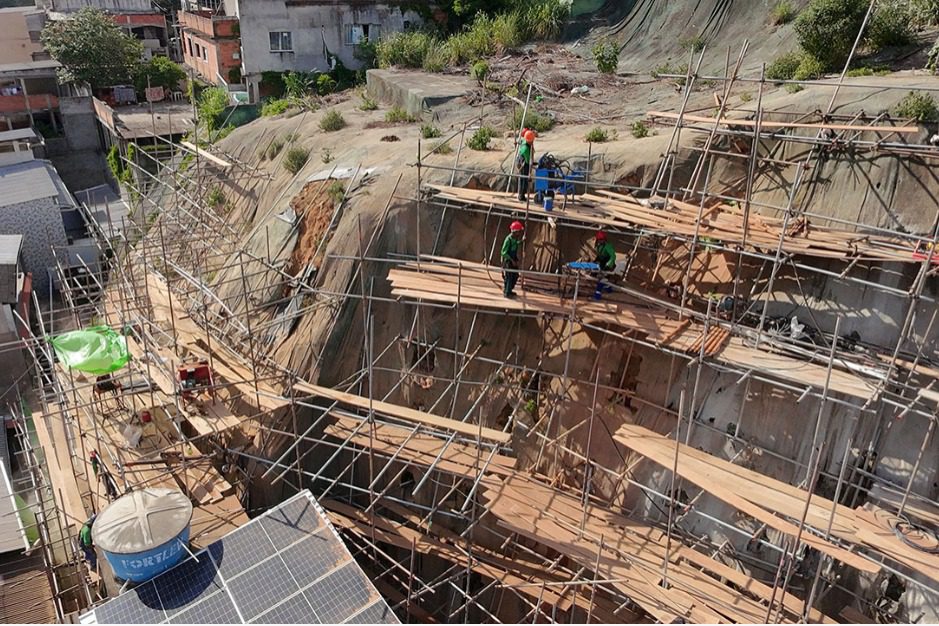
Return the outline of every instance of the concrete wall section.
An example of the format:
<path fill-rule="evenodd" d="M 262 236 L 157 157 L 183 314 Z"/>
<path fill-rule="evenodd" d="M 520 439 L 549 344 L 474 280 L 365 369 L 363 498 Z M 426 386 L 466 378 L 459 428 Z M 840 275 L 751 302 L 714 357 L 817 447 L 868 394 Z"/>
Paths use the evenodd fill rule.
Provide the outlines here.
<path fill-rule="evenodd" d="M 88 97 L 64 97 L 59 100 L 61 118 L 69 148 L 73 151 L 90 150 L 99 150 L 99 140 L 96 127 L 96 119 L 91 96 Z"/>
<path fill-rule="evenodd" d="M 239 4 L 244 70 L 252 97 L 256 98 L 261 71 L 325 71 L 330 69 L 326 53 L 334 54 L 346 67 L 357 68 L 361 65 L 354 55 L 355 47 L 351 34 L 367 27 L 373 40 L 376 26 L 381 37 L 404 29 L 407 25 L 420 23 L 419 14 L 393 6 L 374 4 L 364 5 L 330 2 L 307 2 L 299 0 L 257 0 Z M 291 51 L 271 51 L 270 32 L 290 32 Z"/>
<path fill-rule="evenodd" d="M 0 64 L 28 63 L 34 60 L 33 54 L 42 52 L 42 47 L 38 41 L 33 41 L 30 35 L 30 28 L 28 16 L 36 12 L 35 7 L 14 7 L 0 9 Z"/>

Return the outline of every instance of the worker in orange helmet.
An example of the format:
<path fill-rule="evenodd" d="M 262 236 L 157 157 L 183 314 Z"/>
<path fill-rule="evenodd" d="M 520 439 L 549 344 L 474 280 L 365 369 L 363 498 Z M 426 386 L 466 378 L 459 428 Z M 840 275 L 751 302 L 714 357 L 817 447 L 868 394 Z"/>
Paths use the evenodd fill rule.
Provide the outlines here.
<path fill-rule="evenodd" d="M 503 269 L 504 295 L 507 298 L 515 298 L 514 288 L 518 279 L 519 259 L 519 252 L 524 231 L 524 225 L 519 221 L 513 221 L 510 226 L 510 232 L 504 240 L 501 251 L 501 264 Z"/>
<path fill-rule="evenodd" d="M 521 136 L 522 141 L 518 151 L 517 160 L 517 165 L 519 174 L 518 183 L 518 200 L 521 202 L 527 202 L 527 195 L 530 183 L 530 173 L 534 155 L 534 141 L 537 135 L 536 131 L 529 129 L 524 129 Z"/>

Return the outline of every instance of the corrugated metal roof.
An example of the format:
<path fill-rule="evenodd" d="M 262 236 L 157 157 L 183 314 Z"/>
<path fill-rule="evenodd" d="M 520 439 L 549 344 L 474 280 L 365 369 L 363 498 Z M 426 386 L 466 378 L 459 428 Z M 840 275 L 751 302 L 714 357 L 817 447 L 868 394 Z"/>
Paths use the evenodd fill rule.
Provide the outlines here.
<path fill-rule="evenodd" d="M 15 623 L 55 623 L 57 619 L 52 591 L 45 570 L 45 566 L 40 552 L 36 551 L 33 555 L 25 557 L 21 555 L 13 554 L 0 556 L 0 623 L 10 624 Z"/>
<path fill-rule="evenodd" d="M 23 235 L 19 234 L 11 235 L 0 235 L 0 265 L 16 265 L 22 246 Z"/>
<path fill-rule="evenodd" d="M 53 178 L 53 174 L 57 177 L 54 169 L 44 161 L 36 160 L 0 168 L 0 206 L 6 206 L 59 196 L 59 190 Z"/>

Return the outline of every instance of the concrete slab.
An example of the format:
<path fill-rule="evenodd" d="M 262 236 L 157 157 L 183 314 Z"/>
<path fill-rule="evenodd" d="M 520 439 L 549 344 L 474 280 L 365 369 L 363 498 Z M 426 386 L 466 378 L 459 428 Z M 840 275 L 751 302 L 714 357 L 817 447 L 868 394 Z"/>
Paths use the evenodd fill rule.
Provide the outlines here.
<path fill-rule="evenodd" d="M 411 115 L 420 115 L 424 110 L 428 110 L 469 93 L 476 87 L 476 82 L 466 76 L 457 76 L 427 73 L 418 71 L 387 69 L 374 69 L 367 72 L 367 89 L 370 96 L 380 101 L 405 108 Z"/>

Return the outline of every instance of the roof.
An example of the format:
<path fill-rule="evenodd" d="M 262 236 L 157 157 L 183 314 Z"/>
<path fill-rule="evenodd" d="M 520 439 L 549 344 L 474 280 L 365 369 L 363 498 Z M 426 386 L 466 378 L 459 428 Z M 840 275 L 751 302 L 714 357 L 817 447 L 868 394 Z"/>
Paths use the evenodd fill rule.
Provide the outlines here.
<path fill-rule="evenodd" d="M 56 170 L 49 162 L 41 160 L 30 161 L 0 168 L 0 207 L 35 201 L 46 198 L 57 197 L 60 205 L 75 205 Z"/>
<path fill-rule="evenodd" d="M 24 71 L 56 69 L 61 66 L 58 61 L 50 60 L 43 60 L 6 64 L 0 64 L 0 74 L 8 72 L 22 72 Z"/>
<path fill-rule="evenodd" d="M 19 552 L 29 547 L 19 514 L 18 515 L 10 478 L 11 474 L 11 465 L 9 459 L 9 451 L 7 439 L 7 429 L 0 423 L 0 553 Z"/>
<path fill-rule="evenodd" d="M 0 615 L 0 623 L 9 624 L 18 623 L 35 624 L 56 623 L 57 617 L 53 596 L 41 551 L 37 549 L 31 556 L 12 553 L 0 556 Z"/>
<path fill-rule="evenodd" d="M 10 235 L 0 235 L 0 265 L 15 265 L 18 261 L 22 245 L 23 235 L 19 234 L 14 234 Z"/>
<path fill-rule="evenodd" d="M 100 605 L 80 617 L 80 623 L 155 623 L 167 621 L 181 623 L 399 623 L 368 577 L 359 567 L 309 490 L 304 490 L 224 537 L 155 578 Z"/>
<path fill-rule="evenodd" d="M 24 128 L 20 129 L 9 130 L 0 132 L 0 142 L 14 141 L 28 139 L 38 139 L 38 138 L 35 132 L 32 128 Z"/>
<path fill-rule="evenodd" d="M 122 233 L 124 225 L 130 223 L 130 209 L 120 196 L 116 194 L 109 185 L 105 184 L 75 192 L 76 198 L 86 206 L 89 213 L 106 237 L 118 236 Z"/>

